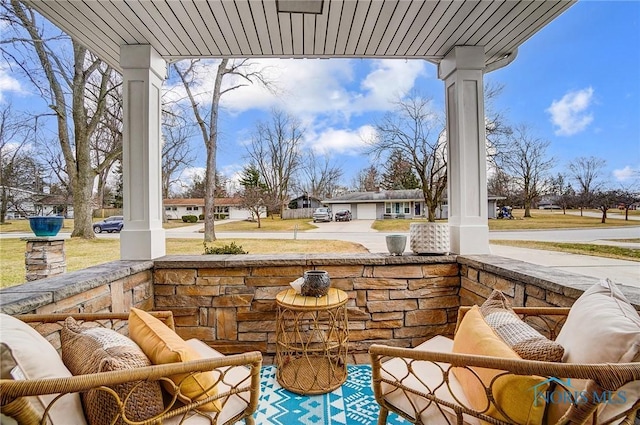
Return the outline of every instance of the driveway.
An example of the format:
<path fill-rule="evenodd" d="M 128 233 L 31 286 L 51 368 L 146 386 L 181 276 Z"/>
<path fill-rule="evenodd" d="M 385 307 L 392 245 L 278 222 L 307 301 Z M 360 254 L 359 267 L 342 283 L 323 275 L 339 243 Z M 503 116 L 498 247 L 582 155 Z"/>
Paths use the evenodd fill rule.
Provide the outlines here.
<path fill-rule="evenodd" d="M 339 222 L 318 222 L 313 224 L 319 228 L 306 231 L 305 233 L 378 233 L 377 230 L 372 229 L 372 227 L 374 220 L 353 220 L 346 222 L 341 221 Z"/>

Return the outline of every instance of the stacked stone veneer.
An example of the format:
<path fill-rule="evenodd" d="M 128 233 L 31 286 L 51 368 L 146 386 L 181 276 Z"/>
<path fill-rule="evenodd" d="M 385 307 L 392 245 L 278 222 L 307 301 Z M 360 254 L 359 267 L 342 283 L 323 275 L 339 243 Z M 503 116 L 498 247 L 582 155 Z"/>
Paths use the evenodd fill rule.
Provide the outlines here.
<path fill-rule="evenodd" d="M 64 239 L 45 237 L 37 237 L 33 238 L 25 238 L 26 242 L 25 262 L 26 270 L 26 281 L 32 281 L 37 280 L 65 273 L 66 271 L 66 257 L 65 252 Z"/>
<path fill-rule="evenodd" d="M 346 291 L 349 296 L 348 307 L 351 352 L 365 352 L 372 343 L 379 343 L 404 347 L 414 346 L 435 335 L 453 335 L 459 301 L 459 268 L 454 256 L 422 257 L 413 256 L 395 257 L 371 254 L 367 255 L 345 255 L 338 257 L 303 256 L 231 256 L 165 257 L 155 261 L 154 284 L 156 309 L 173 311 L 178 333 L 185 338 L 198 338 L 224 353 L 235 353 L 258 349 L 269 356 L 275 353 L 276 306 L 275 299 L 277 293 L 290 287 L 288 283 L 303 275 L 306 270 L 317 269 L 329 271 L 332 286 Z"/>
<path fill-rule="evenodd" d="M 56 313 L 81 312 L 93 313 L 100 312 L 127 312 L 132 306 L 147 310 L 153 310 L 153 261 L 116 261 L 74 272 L 43 279 L 3 289 L 0 292 L 0 312 L 12 315 L 31 313 L 43 314 Z"/>
<path fill-rule="evenodd" d="M 259 349 L 268 358 L 275 350 L 275 295 L 306 270 L 321 268 L 330 272 L 332 286 L 345 290 L 349 295 L 350 352 L 364 352 L 373 343 L 401 346 L 414 346 L 434 335 L 452 335 L 458 306 L 482 303 L 493 289 L 500 289 L 519 306 L 570 306 L 583 291 L 599 280 L 497 256 L 442 256 L 432 257 L 410 256 L 393 257 L 375 254 L 345 255 L 339 256 L 311 255 L 253 256 L 184 256 L 166 257 L 153 261 L 117 261 L 0 290 L 0 312 L 8 314 L 74 312 L 126 312 L 133 306 L 147 310 L 173 310 L 178 332 L 185 338 L 197 337 L 227 353 Z M 620 286 L 628 299 L 640 310 L 640 288 Z"/>
<path fill-rule="evenodd" d="M 482 304 L 494 289 L 501 290 L 516 306 L 537 307 L 570 307 L 581 294 L 587 289 L 599 281 L 595 278 L 576 274 L 497 256 L 484 255 L 480 256 L 458 256 L 457 260 L 460 265 L 461 280 L 460 297 L 461 305 Z M 632 304 L 640 311 L 640 288 L 618 285 Z M 615 275 L 611 274 L 610 278 L 615 282 Z"/>

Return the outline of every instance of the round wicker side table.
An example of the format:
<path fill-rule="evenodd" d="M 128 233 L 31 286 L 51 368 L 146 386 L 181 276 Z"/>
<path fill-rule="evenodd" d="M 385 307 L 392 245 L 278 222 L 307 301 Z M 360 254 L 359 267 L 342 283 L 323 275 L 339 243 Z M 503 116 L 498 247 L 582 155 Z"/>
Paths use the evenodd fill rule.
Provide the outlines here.
<path fill-rule="evenodd" d="M 276 323 L 276 350 L 275 363 L 277 367 L 276 377 L 282 387 L 296 393 L 306 395 L 327 393 L 337 388 L 345 382 L 347 377 L 347 352 L 349 335 L 346 303 L 349 298 L 345 292 L 331 287 L 325 297 L 310 297 L 299 295 L 292 288 L 281 292 L 276 297 L 277 310 Z"/>

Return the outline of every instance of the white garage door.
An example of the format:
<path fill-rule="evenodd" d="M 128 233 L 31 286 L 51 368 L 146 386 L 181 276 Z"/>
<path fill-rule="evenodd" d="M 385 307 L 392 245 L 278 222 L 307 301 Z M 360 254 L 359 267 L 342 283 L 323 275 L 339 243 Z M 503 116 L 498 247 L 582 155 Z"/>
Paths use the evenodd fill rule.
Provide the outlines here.
<path fill-rule="evenodd" d="M 374 204 L 358 204 L 357 207 L 357 219 L 376 219 L 376 205 Z"/>

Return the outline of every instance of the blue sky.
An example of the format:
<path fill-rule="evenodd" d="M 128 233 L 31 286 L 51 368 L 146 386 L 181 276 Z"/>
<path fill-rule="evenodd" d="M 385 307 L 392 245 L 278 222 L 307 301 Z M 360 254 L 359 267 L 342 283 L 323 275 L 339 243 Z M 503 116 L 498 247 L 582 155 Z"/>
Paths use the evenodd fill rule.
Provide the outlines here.
<path fill-rule="evenodd" d="M 511 125 L 526 124 L 536 136 L 550 141 L 549 154 L 557 159 L 556 172 L 565 170 L 568 162 L 580 156 L 595 156 L 606 160 L 604 177 L 612 188 L 638 183 L 640 168 L 640 1 L 584 1 L 579 2 L 521 46 L 516 60 L 507 67 L 486 75 L 486 80 L 504 85 L 504 92 L 495 100 L 494 108 L 502 112 Z M 222 100 L 223 109 L 220 120 L 221 137 L 218 154 L 218 167 L 227 177 L 237 173 L 246 161 L 244 144 L 249 140 L 257 121 L 268 119 L 271 108 L 277 107 L 297 117 L 306 128 L 305 146 L 335 159 L 345 169 L 344 186 L 349 186 L 355 173 L 369 164 L 371 160 L 362 154 L 363 140 L 370 136 L 377 120 L 392 107 L 390 100 L 414 90 L 432 98 L 434 109 L 444 110 L 443 82 L 437 79 L 435 65 L 422 61 L 388 60 L 271 60 L 255 61 L 256 66 L 267 66 L 278 89 L 277 96 L 258 86 L 247 87 L 228 93 Z M 0 63 L 0 101 L 11 101 L 16 109 L 45 108 L 46 104 L 38 101 L 35 89 L 8 72 L 7 63 Z M 205 157 L 201 140 L 195 139 L 192 146 L 199 154 L 193 168 L 182 173 L 185 180 L 202 169 Z M 171 90 L 172 80 L 164 85 Z"/>

